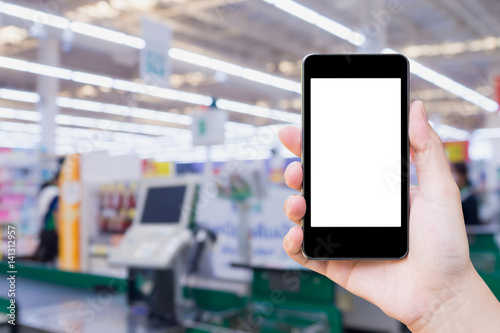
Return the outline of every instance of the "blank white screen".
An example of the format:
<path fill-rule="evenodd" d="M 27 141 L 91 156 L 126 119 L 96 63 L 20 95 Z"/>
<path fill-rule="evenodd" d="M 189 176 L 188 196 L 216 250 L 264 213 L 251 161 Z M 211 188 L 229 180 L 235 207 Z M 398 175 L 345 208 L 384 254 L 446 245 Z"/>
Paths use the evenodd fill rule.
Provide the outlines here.
<path fill-rule="evenodd" d="M 311 179 L 311 227 L 397 227 L 401 226 L 401 79 L 397 78 L 370 78 L 326 79 L 311 79 L 311 159 L 310 163 Z"/>

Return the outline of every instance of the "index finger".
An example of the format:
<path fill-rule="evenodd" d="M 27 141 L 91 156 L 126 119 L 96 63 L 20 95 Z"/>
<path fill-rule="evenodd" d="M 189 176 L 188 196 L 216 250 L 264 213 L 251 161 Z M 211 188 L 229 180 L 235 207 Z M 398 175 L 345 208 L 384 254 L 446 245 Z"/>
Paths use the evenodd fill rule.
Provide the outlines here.
<path fill-rule="evenodd" d="M 296 127 L 292 126 L 287 126 L 280 129 L 279 133 L 279 137 L 284 146 L 294 154 L 299 157 L 301 157 L 301 136 L 302 134 L 300 129 Z"/>

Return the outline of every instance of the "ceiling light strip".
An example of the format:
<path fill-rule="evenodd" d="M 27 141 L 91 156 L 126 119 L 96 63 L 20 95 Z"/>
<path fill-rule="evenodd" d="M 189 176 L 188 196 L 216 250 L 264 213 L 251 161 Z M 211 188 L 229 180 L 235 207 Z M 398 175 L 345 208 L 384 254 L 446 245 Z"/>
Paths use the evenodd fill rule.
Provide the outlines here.
<path fill-rule="evenodd" d="M 429 68 L 409 58 L 411 72 L 427 81 L 432 83 L 480 107 L 489 112 L 496 112 L 499 106 L 496 102 L 488 98 Z M 308 8 L 297 3 L 291 0 L 263 0 L 290 14 L 319 27 L 339 37 L 349 41 L 353 44 L 359 46 L 365 42 L 363 36 L 363 43 L 359 44 L 353 43 L 348 39 L 352 38 L 358 38 L 357 36 L 353 37 L 351 30 L 343 26 L 337 27 L 338 23 L 330 20 L 322 16 Z M 385 48 L 381 53 L 398 53 L 389 48 Z M 328 21 L 332 21 L 328 25 L 322 26 L 323 24 L 327 24 Z M 331 27 L 330 31 L 324 27 L 326 26 Z"/>
<path fill-rule="evenodd" d="M 410 63 L 410 69 L 412 73 L 433 84 L 459 97 L 489 112 L 496 112 L 499 107 L 498 103 L 491 99 L 482 95 L 475 91 L 431 69 L 412 59 L 408 59 Z M 396 54 L 397 52 L 389 48 L 385 48 L 382 53 Z"/>
<path fill-rule="evenodd" d="M 16 17 L 38 23 L 50 26 L 64 30 L 70 27 L 70 22 L 68 19 L 55 15 L 49 14 L 45 12 L 39 11 L 16 5 L 9 3 L 0 2 L 0 12 L 1 12 L 10 16 Z"/>
<path fill-rule="evenodd" d="M 0 118 L 14 119 L 18 120 L 29 121 L 37 122 L 41 120 L 43 118 L 42 117 L 41 113 L 35 111 L 21 110 L 14 109 L 8 108 L 0 108 Z"/>
<path fill-rule="evenodd" d="M 13 4 L 0 2 L 0 12 L 12 16 L 62 29 L 71 29 L 73 32 L 105 41 L 120 44 L 134 48 L 141 49 L 145 47 L 146 43 L 144 39 L 117 31 L 67 19 L 59 16 L 49 14 Z M 172 48 L 168 54 L 174 59 L 190 63 L 222 72 L 252 81 L 297 93 L 300 93 L 300 83 L 277 76 L 272 75 L 252 69 L 229 63 L 224 61 L 176 48 Z M 94 84 L 95 79 L 101 79 L 105 78 L 86 73 L 78 73 L 72 80 L 83 83 Z M 112 82 L 108 80 L 107 86 L 112 88 Z M 86 80 L 85 75 L 89 75 L 90 82 Z M 63 76 L 68 73 L 59 73 Z"/>
<path fill-rule="evenodd" d="M 334 35 L 356 46 L 362 46 L 365 42 L 365 37 L 361 34 L 354 31 L 345 26 L 318 13 L 292 0 L 262 0 L 302 20 L 318 27 L 329 33 Z"/>
<path fill-rule="evenodd" d="M 13 4 L 0 2 L 0 12 L 9 15 L 62 29 L 72 28 L 74 32 L 100 39 L 140 49 L 144 47 L 145 41 L 138 37 L 127 35 L 123 33 L 79 22 L 72 22 L 62 17 L 49 14 Z M 170 56 L 182 61 L 182 55 L 188 56 L 185 61 L 265 84 L 266 78 L 276 87 L 300 93 L 299 83 L 289 80 L 250 69 L 212 58 L 179 49 L 172 49 Z M 364 36 L 330 19 L 325 17 L 310 9 L 291 0 L 262 0 L 292 15 L 317 26 L 334 35 L 348 41 L 354 45 L 359 46 L 363 44 L 365 40 Z M 498 111 L 498 103 L 426 67 L 410 59 L 417 68 L 410 67 L 413 73 L 434 84 L 490 112 Z M 116 80 L 110 82 L 111 78 L 78 72 L 74 81 L 134 92 L 143 90 L 142 85 L 133 82 Z M 64 78 L 69 74 L 64 70 L 47 73 L 48 66 L 41 65 L 31 68 L 31 72 L 44 75 L 49 75 Z M 0 59 L 4 68 L 14 67 L 18 68 L 27 67 L 28 63 L 20 60 L 8 59 Z M 153 87 L 157 89 L 154 96 L 159 97 L 171 95 L 171 90 L 165 91 L 161 88 Z M 385 49 L 383 53 L 396 53 L 390 49 Z M 82 79 L 82 75 L 87 75 L 87 80 Z"/>
<path fill-rule="evenodd" d="M 216 100 L 216 105 L 218 108 L 235 112 L 251 115 L 256 117 L 260 117 L 301 125 L 301 115 L 293 113 L 252 105 L 247 104 L 223 99 Z"/>
<path fill-rule="evenodd" d="M 169 51 L 169 56 L 174 59 L 217 71 L 262 84 L 276 87 L 285 90 L 301 94 L 301 84 L 292 80 L 287 79 L 244 67 L 220 60 L 177 48 L 171 48 Z"/>
<path fill-rule="evenodd" d="M 193 121 L 191 116 L 180 114 L 176 114 L 168 112 L 158 111 L 142 108 L 124 106 L 120 105 L 110 104 L 78 99 L 74 99 L 65 97 L 58 97 L 56 100 L 56 104 L 60 107 L 93 112 L 98 112 L 121 116 L 126 116 L 150 120 L 160 121 L 185 125 L 190 125 Z"/>
<path fill-rule="evenodd" d="M 193 93 L 178 91 L 170 89 L 147 85 L 125 80 L 114 79 L 109 77 L 76 71 L 53 66 L 44 65 L 32 62 L 21 60 L 0 56 L 0 67 L 8 69 L 48 76 L 66 80 L 71 80 L 77 82 L 95 85 L 101 87 L 112 88 L 125 91 L 147 95 L 164 99 L 179 101 L 199 105 L 203 105 L 207 106 L 211 105 L 213 101 L 211 97 Z"/>
<path fill-rule="evenodd" d="M 162 126 L 150 125 L 116 121 L 92 118 L 63 115 L 60 114 L 55 117 L 55 122 L 60 125 L 94 128 L 113 131 L 117 131 L 158 136 L 179 136 L 190 137 L 191 135 L 189 130 L 175 128 Z"/>
<path fill-rule="evenodd" d="M 184 102 L 198 105 L 211 106 L 214 100 L 208 96 L 153 86 L 146 85 L 130 81 L 122 80 L 94 74 L 68 70 L 57 67 L 41 65 L 36 63 L 0 56 L 0 67 L 25 72 L 33 72 L 33 68 L 37 68 L 37 74 L 56 77 L 67 80 L 72 80 L 78 82 L 82 82 L 102 87 L 110 87 L 119 90 L 148 95 L 160 98 Z M 283 111 L 269 109 L 243 103 L 226 100 L 221 100 L 222 102 L 218 103 L 218 107 L 225 110 L 248 114 L 278 120 L 300 124 L 300 115 L 295 114 Z M 85 104 L 85 107 L 94 109 L 99 107 L 112 109 L 110 105 L 102 104 L 93 104 L 91 107 L 92 102 L 79 100 L 78 104 L 81 105 Z M 59 103 L 74 104 L 73 102 L 69 103 L 68 99 L 58 99 Z M 137 114 L 141 112 L 141 108 L 133 108 L 130 112 Z M 41 71 L 39 66 L 43 66 L 47 70 Z M 182 121 L 187 122 L 187 118 L 180 118 Z M 142 109 L 149 112 L 153 110 Z"/>
<path fill-rule="evenodd" d="M 4 99 L 22 102 L 31 103 L 37 103 L 41 100 L 39 94 L 32 92 L 16 90 L 8 89 L 0 89 L 0 99 Z"/>

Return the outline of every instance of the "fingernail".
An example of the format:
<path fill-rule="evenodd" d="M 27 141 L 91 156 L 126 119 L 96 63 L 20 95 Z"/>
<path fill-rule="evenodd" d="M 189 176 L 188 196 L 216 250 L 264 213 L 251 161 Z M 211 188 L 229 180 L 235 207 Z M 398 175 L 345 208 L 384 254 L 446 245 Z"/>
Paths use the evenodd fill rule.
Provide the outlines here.
<path fill-rule="evenodd" d="M 291 165 L 290 163 L 286 168 L 284 173 L 284 177 L 286 181 L 288 171 Z"/>
<path fill-rule="evenodd" d="M 290 240 L 290 235 L 291 231 L 293 228 L 294 227 L 290 228 L 286 236 L 286 241 L 289 242 Z"/>
<path fill-rule="evenodd" d="M 288 202 L 290 198 L 290 196 L 288 196 L 285 201 L 285 214 L 288 214 Z"/>
<path fill-rule="evenodd" d="M 423 119 L 426 121 L 424 122 L 428 122 L 428 117 L 425 109 L 424 104 L 422 101 L 418 101 L 420 102 L 420 107 Z"/>

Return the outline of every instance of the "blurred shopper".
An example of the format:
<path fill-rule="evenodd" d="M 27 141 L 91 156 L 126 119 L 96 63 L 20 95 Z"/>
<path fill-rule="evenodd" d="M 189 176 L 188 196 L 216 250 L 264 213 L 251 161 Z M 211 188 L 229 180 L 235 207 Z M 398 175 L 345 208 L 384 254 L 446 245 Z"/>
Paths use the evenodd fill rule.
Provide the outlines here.
<path fill-rule="evenodd" d="M 39 262 L 50 263 L 54 262 L 58 255 L 58 244 L 57 221 L 57 214 L 59 202 L 59 181 L 60 169 L 64 159 L 62 157 L 59 161 L 58 169 L 53 179 L 42 184 L 39 194 L 38 201 L 38 215 L 41 226 L 40 235 L 40 243 L 32 259 Z"/>
<path fill-rule="evenodd" d="M 479 219 L 478 206 L 478 201 L 470 182 L 468 176 L 468 169 L 466 163 L 456 163 L 451 165 L 452 174 L 460 190 L 461 199 L 462 203 L 462 208 L 465 224 L 474 225 L 482 224 Z"/>

